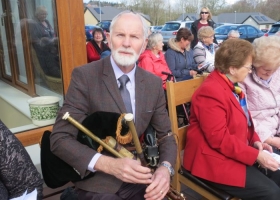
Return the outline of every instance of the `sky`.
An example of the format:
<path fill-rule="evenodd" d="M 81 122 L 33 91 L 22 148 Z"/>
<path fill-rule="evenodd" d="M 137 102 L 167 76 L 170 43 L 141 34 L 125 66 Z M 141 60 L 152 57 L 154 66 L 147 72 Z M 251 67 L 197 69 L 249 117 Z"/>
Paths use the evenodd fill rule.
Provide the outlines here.
<path fill-rule="evenodd" d="M 227 0 L 225 1 L 229 4 L 232 4 L 236 2 L 236 0 Z"/>

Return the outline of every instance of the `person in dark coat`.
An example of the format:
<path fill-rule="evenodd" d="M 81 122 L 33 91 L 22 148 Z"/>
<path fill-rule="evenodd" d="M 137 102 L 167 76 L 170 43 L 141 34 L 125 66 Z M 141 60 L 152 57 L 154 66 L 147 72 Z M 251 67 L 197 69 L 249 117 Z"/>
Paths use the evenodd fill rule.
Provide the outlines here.
<path fill-rule="evenodd" d="M 198 31 L 201 27 L 206 26 L 211 26 L 214 30 L 215 26 L 215 22 L 212 19 L 212 15 L 208 7 L 203 7 L 200 12 L 200 18 L 192 23 L 191 27 L 191 31 L 194 36 L 194 39 L 191 44 L 191 48 L 193 49 L 198 42 L 198 36 L 197 38 Z M 218 44 L 217 43 L 216 38 L 214 36 L 214 43 Z"/>
<path fill-rule="evenodd" d="M 42 194 L 43 188 L 43 180 L 39 172 L 38 172 L 26 150 L 21 143 L 10 130 L 6 127 L 4 123 L 0 119 L 0 200 L 10 200 L 17 199 L 26 200 L 24 199 L 33 200 L 41 200 L 43 196 Z"/>
<path fill-rule="evenodd" d="M 170 70 L 174 76 L 176 80 L 177 81 L 181 81 L 191 79 L 197 74 L 196 68 L 197 70 L 199 65 L 195 63 L 193 56 L 193 51 L 190 47 L 190 44 L 193 39 L 193 35 L 188 28 L 180 28 L 176 36 L 176 38 L 170 38 L 168 42 L 169 47 L 165 54 L 165 58 L 168 66 Z"/>
<path fill-rule="evenodd" d="M 50 23 L 46 18 L 48 14 L 46 9 L 44 6 L 40 6 L 36 8 L 35 17 L 33 21 L 33 22 L 28 24 L 31 37 L 31 39 L 32 45 L 35 51 L 41 67 L 46 75 L 54 77 L 59 78 L 61 77 L 60 62 L 58 48 L 58 39 L 55 33 L 53 28 Z"/>

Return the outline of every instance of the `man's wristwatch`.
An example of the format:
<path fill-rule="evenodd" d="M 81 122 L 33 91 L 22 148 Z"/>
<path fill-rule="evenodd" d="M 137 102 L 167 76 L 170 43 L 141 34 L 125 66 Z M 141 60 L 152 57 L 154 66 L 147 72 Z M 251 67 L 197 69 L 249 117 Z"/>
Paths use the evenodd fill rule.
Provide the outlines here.
<path fill-rule="evenodd" d="M 174 170 L 172 166 L 163 162 L 163 163 L 160 164 L 160 166 L 163 166 L 167 168 L 169 172 L 171 177 L 174 176 L 175 173 Z"/>

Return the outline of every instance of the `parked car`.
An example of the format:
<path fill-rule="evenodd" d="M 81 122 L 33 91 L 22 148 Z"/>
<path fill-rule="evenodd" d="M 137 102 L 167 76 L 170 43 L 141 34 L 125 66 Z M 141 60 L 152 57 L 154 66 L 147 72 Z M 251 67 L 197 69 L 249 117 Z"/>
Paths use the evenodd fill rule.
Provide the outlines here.
<path fill-rule="evenodd" d="M 266 36 L 273 35 L 277 32 L 280 31 L 280 22 L 276 22 L 278 23 L 273 24 L 271 28 L 268 32 L 264 34 Z"/>
<path fill-rule="evenodd" d="M 214 28 L 216 28 L 223 25 L 232 25 L 232 23 L 216 23 Z"/>
<path fill-rule="evenodd" d="M 161 26 L 155 26 L 154 29 L 154 33 L 156 33 L 160 32 L 163 27 L 163 25 Z"/>
<path fill-rule="evenodd" d="M 92 30 L 97 26 L 93 25 L 85 25 L 85 31 L 86 41 L 89 41 L 93 38 L 92 34 Z"/>
<path fill-rule="evenodd" d="M 177 33 L 180 28 L 185 27 L 190 29 L 193 22 L 194 21 L 169 21 L 168 23 L 167 21 L 161 30 L 162 31 L 158 31 L 162 34 L 163 38 L 164 48 L 165 49 L 167 48 L 168 40 L 171 38 L 175 38 Z"/>
<path fill-rule="evenodd" d="M 111 21 L 102 21 L 98 23 L 97 26 L 101 27 L 104 31 L 109 32 L 110 32 L 110 29 Z"/>
<path fill-rule="evenodd" d="M 266 33 L 270 30 L 267 29 L 259 29 L 263 32 Z"/>
<path fill-rule="evenodd" d="M 217 40 L 218 43 L 222 43 L 223 41 L 227 39 L 227 35 L 230 30 L 237 30 L 240 34 L 240 38 L 244 39 L 250 42 L 253 42 L 255 38 L 258 38 L 264 35 L 264 33 L 258 29 L 253 26 L 245 24 L 232 24 L 230 25 L 223 25 L 216 28 L 215 29 L 215 36 Z"/>
<path fill-rule="evenodd" d="M 150 29 L 152 33 L 155 31 L 155 27 L 157 26 L 150 26 Z"/>

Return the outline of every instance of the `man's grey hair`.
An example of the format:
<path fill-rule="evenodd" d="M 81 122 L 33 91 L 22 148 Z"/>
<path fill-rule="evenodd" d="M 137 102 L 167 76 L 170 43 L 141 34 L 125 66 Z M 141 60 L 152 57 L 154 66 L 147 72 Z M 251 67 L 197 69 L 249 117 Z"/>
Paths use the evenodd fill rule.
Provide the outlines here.
<path fill-rule="evenodd" d="M 240 37 L 240 33 L 236 30 L 231 30 L 230 32 L 229 30 L 228 37 L 230 36 L 235 38 L 239 38 Z"/>
<path fill-rule="evenodd" d="M 128 10 L 127 10 L 125 11 L 124 11 L 115 16 L 112 21 L 110 27 L 110 32 L 112 32 L 116 22 L 123 14 L 131 13 L 139 17 L 142 23 L 142 26 L 144 35 L 144 39 L 147 39 L 148 37 L 148 30 L 149 28 L 145 20 L 142 16 L 141 14 Z"/>

